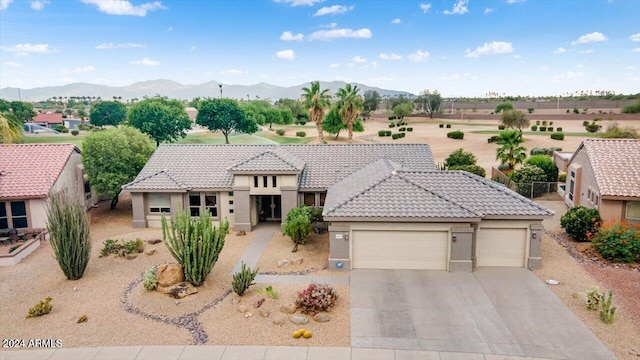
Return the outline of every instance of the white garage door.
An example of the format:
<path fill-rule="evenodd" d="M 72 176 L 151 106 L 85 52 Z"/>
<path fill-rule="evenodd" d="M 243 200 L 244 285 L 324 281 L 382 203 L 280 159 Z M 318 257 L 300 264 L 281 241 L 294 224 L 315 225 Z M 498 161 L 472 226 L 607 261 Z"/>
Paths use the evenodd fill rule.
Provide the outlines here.
<path fill-rule="evenodd" d="M 352 237 L 352 267 L 364 269 L 421 269 L 446 270 L 447 263 L 448 235 L 447 231 L 370 231 L 354 230 Z"/>
<path fill-rule="evenodd" d="M 477 257 L 477 266 L 496 266 L 519 267 L 524 267 L 525 263 L 525 259 L 526 239 L 527 229 L 521 228 L 482 228 L 478 230 L 477 237 L 478 248 Z"/>

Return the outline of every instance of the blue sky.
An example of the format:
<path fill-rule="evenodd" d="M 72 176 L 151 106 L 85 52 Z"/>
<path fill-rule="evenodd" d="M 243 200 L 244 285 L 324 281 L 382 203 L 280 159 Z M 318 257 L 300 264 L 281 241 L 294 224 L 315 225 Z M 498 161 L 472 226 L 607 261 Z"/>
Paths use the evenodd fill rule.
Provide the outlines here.
<path fill-rule="evenodd" d="M 417 93 L 426 89 L 436 89 L 446 96 L 484 96 L 488 91 L 516 95 L 562 95 L 568 92 L 605 90 L 628 94 L 640 92 L 640 0 L 431 0 L 415 1 L 253 0 L 183 1 L 157 0 L 0 0 L 0 87 L 29 88 L 83 82 L 121 86 L 144 80 L 169 79 L 188 84 L 202 83 L 214 80 L 229 84 L 252 84 L 263 82 L 285 86 L 295 85 L 314 80 L 340 80 Z"/>

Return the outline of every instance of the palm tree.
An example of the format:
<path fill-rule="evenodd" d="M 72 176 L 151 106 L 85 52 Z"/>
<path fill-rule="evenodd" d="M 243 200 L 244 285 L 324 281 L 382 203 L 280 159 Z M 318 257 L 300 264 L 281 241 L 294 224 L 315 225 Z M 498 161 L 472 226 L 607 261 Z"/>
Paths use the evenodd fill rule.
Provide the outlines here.
<path fill-rule="evenodd" d="M 348 131 L 348 139 L 351 140 L 353 136 L 353 124 L 358 115 L 363 109 L 363 98 L 357 94 L 359 90 L 357 86 L 353 86 L 350 84 L 346 84 L 344 88 L 339 89 L 336 94 L 339 99 L 337 104 L 339 113 L 344 123 L 346 123 Z"/>
<path fill-rule="evenodd" d="M 22 137 L 23 133 L 23 125 L 21 121 L 16 117 L 13 114 L 3 113 L 0 116 L 0 143 L 12 143 L 19 142 Z"/>
<path fill-rule="evenodd" d="M 514 131 L 504 131 L 500 132 L 499 139 L 496 143 L 501 146 L 497 150 L 496 160 L 500 160 L 502 165 L 507 165 L 508 170 L 514 170 L 515 165 L 523 163 L 526 158 L 526 148 L 520 145 L 525 141 L 522 138 L 522 133 L 519 131 L 512 130 Z"/>
<path fill-rule="evenodd" d="M 317 127 L 319 139 L 324 144 L 324 139 L 322 127 L 322 121 L 324 117 L 325 108 L 327 108 L 330 104 L 330 96 L 328 93 L 328 89 L 321 90 L 319 82 L 317 81 L 311 83 L 310 89 L 306 87 L 302 88 L 303 96 L 303 102 L 311 120 L 315 122 Z"/>

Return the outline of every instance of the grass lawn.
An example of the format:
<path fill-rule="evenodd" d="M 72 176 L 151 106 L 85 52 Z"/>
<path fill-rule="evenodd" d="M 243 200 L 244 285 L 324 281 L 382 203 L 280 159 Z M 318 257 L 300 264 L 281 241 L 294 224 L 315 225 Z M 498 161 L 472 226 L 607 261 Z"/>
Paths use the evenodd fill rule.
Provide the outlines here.
<path fill-rule="evenodd" d="M 83 135 L 75 136 L 68 134 L 62 134 L 58 135 L 44 135 L 26 136 L 22 137 L 25 144 L 40 143 L 71 143 L 75 145 L 79 148 L 81 148 L 84 137 Z"/>
<path fill-rule="evenodd" d="M 275 133 L 262 131 L 264 132 L 259 132 L 254 135 L 276 142 L 280 144 L 307 144 L 315 138 L 313 137 L 288 137 L 276 135 Z"/>
<path fill-rule="evenodd" d="M 175 143 L 182 144 L 225 144 L 225 137 L 220 133 L 213 133 L 207 132 L 205 133 L 196 133 L 188 134 L 186 138 L 180 139 Z M 274 142 L 258 136 L 245 134 L 229 135 L 229 140 L 230 144 L 273 144 Z"/>
<path fill-rule="evenodd" d="M 595 133 L 581 132 L 564 132 L 565 136 L 588 137 L 590 138 L 595 137 L 599 137 L 600 134 Z M 474 131 L 471 131 L 471 133 L 480 134 L 484 134 L 499 135 L 500 132 L 505 130 L 478 130 Z M 550 136 L 551 132 L 529 131 L 523 131 L 523 135 L 533 135 Z"/>

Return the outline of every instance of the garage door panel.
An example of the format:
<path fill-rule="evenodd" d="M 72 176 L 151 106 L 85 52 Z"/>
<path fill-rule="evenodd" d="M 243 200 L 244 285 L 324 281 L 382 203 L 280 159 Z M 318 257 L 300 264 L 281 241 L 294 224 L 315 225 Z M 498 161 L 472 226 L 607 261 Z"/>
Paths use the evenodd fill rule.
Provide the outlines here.
<path fill-rule="evenodd" d="M 384 269 L 429 269 L 446 270 L 447 256 L 448 233 L 443 231 L 353 231 L 352 254 L 352 268 Z"/>
<path fill-rule="evenodd" d="M 478 249 L 477 258 L 478 266 L 499 266 L 524 267 L 525 262 L 527 229 L 521 228 L 480 228 L 477 235 Z"/>

